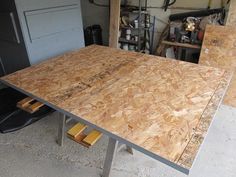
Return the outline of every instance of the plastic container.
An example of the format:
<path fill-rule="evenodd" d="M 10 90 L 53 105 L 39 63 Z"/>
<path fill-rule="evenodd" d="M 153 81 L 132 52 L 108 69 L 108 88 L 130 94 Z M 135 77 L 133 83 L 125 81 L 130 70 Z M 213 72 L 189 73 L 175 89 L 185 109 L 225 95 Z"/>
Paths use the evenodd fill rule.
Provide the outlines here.
<path fill-rule="evenodd" d="M 102 34 L 102 29 L 100 25 L 95 25 L 87 27 L 84 31 L 85 43 L 86 46 L 93 44 L 103 45 Z"/>

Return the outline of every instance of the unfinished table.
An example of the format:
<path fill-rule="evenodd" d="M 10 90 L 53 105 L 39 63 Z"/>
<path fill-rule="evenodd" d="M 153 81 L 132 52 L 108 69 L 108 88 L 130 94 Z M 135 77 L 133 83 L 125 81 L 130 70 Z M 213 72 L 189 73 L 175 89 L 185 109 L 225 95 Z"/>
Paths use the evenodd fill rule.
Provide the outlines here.
<path fill-rule="evenodd" d="M 224 94 L 231 75 L 223 70 L 159 57 L 93 45 L 88 47 L 59 56 L 1 78 L 1 81 L 7 85 L 51 107 L 64 115 L 62 121 L 67 116 L 75 118 L 81 122 L 103 133 L 109 137 L 109 143 L 104 168 L 103 176 L 108 177 L 110 173 L 113 160 L 118 141 L 127 145 L 186 174 L 190 171 L 199 148 L 203 141 L 211 122 Z"/>

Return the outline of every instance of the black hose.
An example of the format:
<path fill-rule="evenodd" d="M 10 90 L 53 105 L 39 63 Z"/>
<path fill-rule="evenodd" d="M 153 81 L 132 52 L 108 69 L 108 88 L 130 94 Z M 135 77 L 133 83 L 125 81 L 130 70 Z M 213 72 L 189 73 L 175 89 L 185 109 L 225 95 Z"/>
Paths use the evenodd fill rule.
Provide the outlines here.
<path fill-rule="evenodd" d="M 190 12 L 175 14 L 170 15 L 169 18 L 170 21 L 181 20 L 182 20 L 187 17 L 191 16 L 192 17 L 197 17 L 208 16 L 214 14 L 221 13 L 225 10 L 223 8 L 219 8 L 217 9 L 210 9 L 198 11 Z"/>
<path fill-rule="evenodd" d="M 165 0 L 164 2 L 164 6 L 163 7 L 165 11 L 169 8 L 168 7 L 176 3 L 176 0 L 173 0 L 173 2 L 170 2 L 170 0 Z"/>

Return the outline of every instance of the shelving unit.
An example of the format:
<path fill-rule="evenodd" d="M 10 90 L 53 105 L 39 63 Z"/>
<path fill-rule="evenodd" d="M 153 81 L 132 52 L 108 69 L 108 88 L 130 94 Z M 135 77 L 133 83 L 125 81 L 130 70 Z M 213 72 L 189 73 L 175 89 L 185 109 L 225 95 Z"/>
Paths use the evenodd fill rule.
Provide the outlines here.
<path fill-rule="evenodd" d="M 134 7 L 126 6 L 122 7 L 120 13 L 121 22 L 119 27 L 120 33 L 118 41 L 119 41 L 119 47 L 124 49 L 127 50 L 134 50 L 138 52 L 147 53 L 152 53 L 153 41 L 154 35 L 155 17 L 150 15 L 150 14 L 147 10 L 147 1 L 145 0 L 145 5 L 146 6 L 142 7 L 142 0 L 139 0 L 139 6 L 135 8 Z M 127 30 L 128 31 L 132 34 L 127 34 Z M 135 26 L 135 21 L 137 21 L 138 25 L 136 24 Z M 128 35 L 130 35 L 130 37 L 125 37 Z"/>
<path fill-rule="evenodd" d="M 128 40 L 124 38 L 120 37 L 119 40 L 120 43 L 125 43 L 138 46 L 138 42 L 134 40 Z"/>

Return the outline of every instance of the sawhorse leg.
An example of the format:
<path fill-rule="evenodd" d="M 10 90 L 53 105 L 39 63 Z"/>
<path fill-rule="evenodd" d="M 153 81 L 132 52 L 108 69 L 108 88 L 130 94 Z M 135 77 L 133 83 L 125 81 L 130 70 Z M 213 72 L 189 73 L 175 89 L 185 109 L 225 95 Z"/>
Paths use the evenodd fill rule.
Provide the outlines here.
<path fill-rule="evenodd" d="M 112 164 L 113 164 L 116 153 L 117 148 L 118 144 L 118 141 L 112 138 L 109 138 L 109 140 L 106 156 L 103 168 L 103 172 L 102 177 L 109 177 L 111 172 Z"/>
<path fill-rule="evenodd" d="M 64 138 L 65 128 L 66 116 L 63 114 L 59 112 L 58 113 L 58 120 L 59 118 L 58 123 L 59 121 L 58 132 L 57 143 L 61 146 L 63 146 Z"/>

